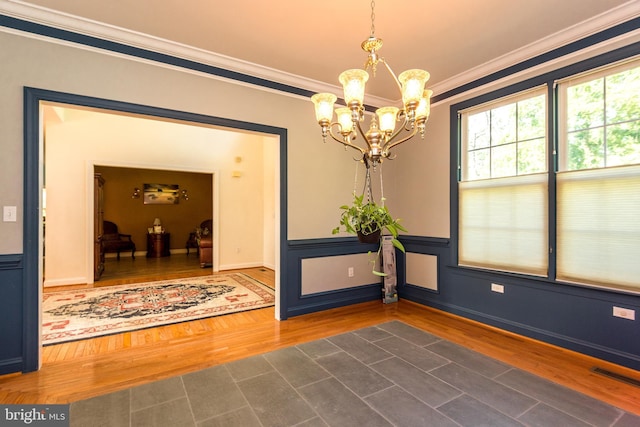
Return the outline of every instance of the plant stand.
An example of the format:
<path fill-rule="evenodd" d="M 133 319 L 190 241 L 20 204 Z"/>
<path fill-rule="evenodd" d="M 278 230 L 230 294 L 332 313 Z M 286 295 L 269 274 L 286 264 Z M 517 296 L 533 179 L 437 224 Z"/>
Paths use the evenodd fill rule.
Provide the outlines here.
<path fill-rule="evenodd" d="M 384 236 L 382 239 L 382 254 L 381 261 L 383 265 L 383 271 L 385 275 L 383 278 L 383 304 L 398 302 L 397 286 L 396 263 L 395 249 L 392 243 L 392 236 Z"/>

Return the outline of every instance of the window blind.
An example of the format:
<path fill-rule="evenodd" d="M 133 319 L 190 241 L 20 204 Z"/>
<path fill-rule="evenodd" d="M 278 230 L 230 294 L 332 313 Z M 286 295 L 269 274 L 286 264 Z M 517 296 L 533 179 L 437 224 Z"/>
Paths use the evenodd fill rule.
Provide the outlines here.
<path fill-rule="evenodd" d="M 460 265 L 536 275 L 547 275 L 548 267 L 548 207 L 547 196 L 548 186 L 546 173 L 476 181 L 459 182 L 459 246 L 458 261 Z"/>
<path fill-rule="evenodd" d="M 622 167 L 564 172 L 557 174 L 557 280 L 629 289 L 640 291 L 640 165 Z"/>

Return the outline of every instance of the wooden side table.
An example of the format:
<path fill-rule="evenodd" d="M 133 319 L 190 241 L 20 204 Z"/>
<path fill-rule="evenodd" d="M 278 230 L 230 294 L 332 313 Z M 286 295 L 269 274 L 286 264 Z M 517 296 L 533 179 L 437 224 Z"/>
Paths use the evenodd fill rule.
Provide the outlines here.
<path fill-rule="evenodd" d="M 147 257 L 156 257 L 154 258 L 169 256 L 170 254 L 170 233 L 147 233 Z"/>

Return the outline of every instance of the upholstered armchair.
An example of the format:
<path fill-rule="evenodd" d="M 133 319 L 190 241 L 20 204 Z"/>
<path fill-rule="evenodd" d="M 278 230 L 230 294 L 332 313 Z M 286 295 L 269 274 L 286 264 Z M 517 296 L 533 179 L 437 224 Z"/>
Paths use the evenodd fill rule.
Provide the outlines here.
<path fill-rule="evenodd" d="M 136 247 L 134 242 L 133 242 L 130 234 L 119 233 L 118 227 L 115 223 L 108 221 L 103 221 L 103 226 L 102 245 L 103 253 L 116 252 L 118 261 L 120 258 L 120 251 L 131 251 L 132 258 L 135 258 L 135 253 Z"/>
<path fill-rule="evenodd" d="M 200 260 L 200 265 L 202 269 L 208 266 L 212 266 L 213 262 L 212 257 L 213 259 L 212 236 L 210 235 L 208 236 L 203 236 L 200 240 L 199 256 Z"/>
<path fill-rule="evenodd" d="M 187 256 L 189 253 L 189 249 L 195 247 L 199 256 L 200 264 L 202 268 L 212 265 L 213 251 L 212 242 L 212 219 L 204 220 L 195 231 L 190 233 L 189 237 L 186 244 L 187 252 Z"/>

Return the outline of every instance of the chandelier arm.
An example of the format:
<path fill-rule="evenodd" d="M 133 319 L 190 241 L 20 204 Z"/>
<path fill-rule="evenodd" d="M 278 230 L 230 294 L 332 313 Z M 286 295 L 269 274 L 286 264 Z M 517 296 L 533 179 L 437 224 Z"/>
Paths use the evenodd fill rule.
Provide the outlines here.
<path fill-rule="evenodd" d="M 413 132 L 416 128 L 416 124 L 415 120 L 412 121 L 406 118 L 403 124 L 402 129 L 406 130 L 408 132 Z"/>
<path fill-rule="evenodd" d="M 358 146 L 349 142 L 341 141 L 337 141 L 339 142 L 345 146 L 348 147 L 352 148 L 358 151 L 363 155 L 367 154 L 367 150 L 365 150 Z M 358 160 L 360 159 L 355 159 Z"/>
<path fill-rule="evenodd" d="M 344 141 L 337 140 L 346 147 L 349 147 L 354 149 L 360 152 L 362 155 L 366 155 L 367 152 L 368 151 L 348 141 Z"/>
<path fill-rule="evenodd" d="M 411 128 L 407 129 L 406 125 L 407 127 L 408 120 L 405 119 L 405 122 L 399 127 L 393 133 L 390 137 L 386 139 L 386 143 L 384 144 L 382 148 L 383 150 L 387 150 L 397 144 L 392 142 L 403 130 L 408 132 L 412 132 L 412 135 L 406 138 L 410 138 L 416 134 Z"/>
<path fill-rule="evenodd" d="M 400 92 L 401 94 L 402 92 L 402 86 L 398 78 L 384 58 L 379 58 L 379 62 L 382 62 L 387 70 L 393 78 L 397 85 Z"/>
<path fill-rule="evenodd" d="M 333 127 L 335 126 L 339 126 L 339 123 L 335 122 L 333 123 L 332 123 L 327 127 L 329 136 L 337 142 L 344 144 L 344 140 L 337 137 L 336 137 L 333 131 Z"/>
<path fill-rule="evenodd" d="M 346 147 L 350 147 L 358 151 L 364 156 L 367 152 L 368 151 L 348 141 L 345 141 L 344 138 L 340 138 L 336 137 L 333 131 L 333 127 L 335 126 L 339 126 L 339 123 L 335 122 L 330 124 L 328 130 L 329 136 L 337 142 L 345 146 Z"/>
<path fill-rule="evenodd" d="M 410 134 L 399 140 L 395 142 L 391 143 L 387 143 L 384 148 L 384 151 L 388 153 L 392 148 L 405 142 L 412 138 L 417 134 L 418 128 L 414 127 Z"/>
<path fill-rule="evenodd" d="M 361 150 L 363 154 L 365 154 L 371 149 L 371 145 L 367 138 L 366 137 L 366 133 L 363 129 L 359 120 L 356 123 L 357 130 L 362 137 L 362 139 L 366 142 L 368 149 L 369 150 L 359 149 Z"/>

